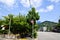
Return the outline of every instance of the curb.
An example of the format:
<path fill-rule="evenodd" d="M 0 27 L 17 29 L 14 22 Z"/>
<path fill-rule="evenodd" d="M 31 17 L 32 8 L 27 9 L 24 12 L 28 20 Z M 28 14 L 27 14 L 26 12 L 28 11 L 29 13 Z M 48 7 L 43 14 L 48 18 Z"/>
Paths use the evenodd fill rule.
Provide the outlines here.
<path fill-rule="evenodd" d="M 21 38 L 18 40 L 38 40 L 38 38 L 33 39 L 29 37 L 25 38 Z"/>

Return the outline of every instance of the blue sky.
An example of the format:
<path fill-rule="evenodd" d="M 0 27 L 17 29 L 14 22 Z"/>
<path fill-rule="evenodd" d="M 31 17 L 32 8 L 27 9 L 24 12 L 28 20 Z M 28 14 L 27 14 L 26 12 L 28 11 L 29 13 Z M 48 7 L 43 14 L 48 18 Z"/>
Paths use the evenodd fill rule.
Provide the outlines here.
<path fill-rule="evenodd" d="M 49 21 L 58 22 L 58 21 L 60 14 L 60 0 L 30 0 L 30 2 L 33 8 L 34 7 L 35 7 L 37 12 L 39 12 L 40 17 L 39 21 L 43 22 L 44 21 Z M 11 14 L 18 15 L 20 13 L 24 15 L 26 15 L 30 9 L 30 7 L 29 0 L 0 0 L 0 20 L 2 17 L 3 16 L 7 15 L 11 13 Z"/>

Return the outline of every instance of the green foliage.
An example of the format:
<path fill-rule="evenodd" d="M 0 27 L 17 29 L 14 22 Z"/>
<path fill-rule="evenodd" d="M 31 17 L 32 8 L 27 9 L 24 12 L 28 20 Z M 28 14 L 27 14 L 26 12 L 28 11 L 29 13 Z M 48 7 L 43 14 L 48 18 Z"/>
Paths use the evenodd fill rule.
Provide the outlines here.
<path fill-rule="evenodd" d="M 39 18 L 38 12 L 36 12 L 35 8 L 32 8 L 32 10 L 30 10 L 26 16 L 20 14 L 16 16 L 12 15 L 13 14 L 8 14 L 8 16 L 3 16 L 4 19 L 2 20 L 0 20 L 0 25 L 6 25 L 5 28 L 4 32 L 7 33 L 8 33 L 9 25 L 10 27 L 10 29 L 11 33 L 16 34 L 20 34 L 22 38 L 23 35 L 23 38 L 25 34 L 26 36 L 26 34 L 32 36 L 31 34 L 32 32 L 32 24 L 31 26 L 30 22 L 33 18 L 34 22 L 34 30 L 35 30 L 34 33 L 34 37 L 36 37 L 36 32 L 35 31 L 37 31 L 38 27 L 37 23 L 36 25 L 36 20 L 40 19 Z M 0 31 L 2 34 L 3 30 L 2 32 L 0 28 Z"/>
<path fill-rule="evenodd" d="M 0 18 L 0 27 L 2 24 L 2 20 Z"/>
<path fill-rule="evenodd" d="M 21 17 L 17 16 L 15 17 L 14 18 L 13 25 L 11 29 L 12 32 L 15 33 L 22 33 L 27 31 L 26 27 L 28 26 L 26 26 L 27 24 L 25 20 L 25 16 L 19 16 Z"/>
<path fill-rule="evenodd" d="M 34 32 L 34 38 L 38 37 L 37 36 L 37 32 Z"/>
<path fill-rule="evenodd" d="M 33 9 L 29 11 L 26 17 L 27 17 L 27 22 L 30 23 L 31 23 L 31 20 L 34 20 L 35 25 L 36 24 L 36 20 L 38 20 L 40 16 L 39 16 L 38 12 L 36 12 L 35 8 L 31 8 Z"/>
<path fill-rule="evenodd" d="M 60 18 L 56 27 L 59 31 L 60 29 Z"/>
<path fill-rule="evenodd" d="M 29 11 L 26 17 L 27 17 L 27 21 L 29 24 L 30 26 L 31 24 L 31 28 L 30 31 L 31 29 L 30 33 L 32 33 L 32 26 L 34 27 L 34 38 L 35 37 L 37 36 L 35 32 L 36 31 L 38 30 L 38 25 L 36 24 L 36 20 L 38 20 L 40 16 L 39 16 L 38 12 L 36 12 L 35 8 L 31 8 L 33 9 Z M 34 23 L 34 26 L 32 25 L 31 21 L 32 19 L 34 21 L 33 25 Z"/>
<path fill-rule="evenodd" d="M 8 32 L 8 30 L 0 30 L 0 34 L 7 34 Z"/>

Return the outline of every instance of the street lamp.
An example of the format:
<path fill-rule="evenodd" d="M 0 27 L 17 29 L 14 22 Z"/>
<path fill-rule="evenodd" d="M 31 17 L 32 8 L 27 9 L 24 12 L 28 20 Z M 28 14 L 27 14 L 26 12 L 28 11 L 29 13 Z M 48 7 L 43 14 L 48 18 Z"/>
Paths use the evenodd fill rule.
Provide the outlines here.
<path fill-rule="evenodd" d="M 10 33 L 10 29 L 11 23 L 11 19 L 10 17 L 9 24 L 9 35 Z"/>
<path fill-rule="evenodd" d="M 8 38 L 10 38 L 10 33 L 11 21 L 11 17 L 9 20 L 9 27 Z"/>

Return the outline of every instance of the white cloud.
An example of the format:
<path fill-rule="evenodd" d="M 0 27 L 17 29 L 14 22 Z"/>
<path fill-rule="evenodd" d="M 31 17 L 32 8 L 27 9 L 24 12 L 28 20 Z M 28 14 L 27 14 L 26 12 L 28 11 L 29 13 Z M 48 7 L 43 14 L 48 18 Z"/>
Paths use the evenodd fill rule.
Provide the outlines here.
<path fill-rule="evenodd" d="M 49 11 L 50 11 L 54 9 L 54 5 L 50 5 L 46 7 L 48 12 Z"/>
<path fill-rule="evenodd" d="M 20 0 L 20 3 L 25 7 L 30 7 L 30 4 L 31 2 L 31 4 L 33 7 L 37 7 L 41 6 L 42 2 L 42 0 L 30 0 L 30 3 L 29 4 L 29 0 Z"/>
<path fill-rule="evenodd" d="M 42 8 L 38 10 L 36 11 L 38 12 L 48 12 L 48 10 L 43 8 Z"/>
<path fill-rule="evenodd" d="M 0 0 L 0 2 L 1 2 L 8 6 L 9 7 L 13 6 L 15 2 L 15 0 Z"/>
<path fill-rule="evenodd" d="M 57 3 L 60 2 L 60 0 L 47 0 L 49 1 Z"/>
<path fill-rule="evenodd" d="M 40 9 L 36 11 L 39 12 L 45 12 L 48 11 L 43 8 Z"/>
<path fill-rule="evenodd" d="M 45 8 L 47 9 L 44 8 L 40 8 L 42 9 L 36 11 L 40 12 L 49 12 L 53 10 L 54 9 L 54 5 L 50 5 Z"/>
<path fill-rule="evenodd" d="M 20 0 L 20 3 L 25 7 L 29 7 L 30 5 L 29 4 L 29 0 Z"/>

